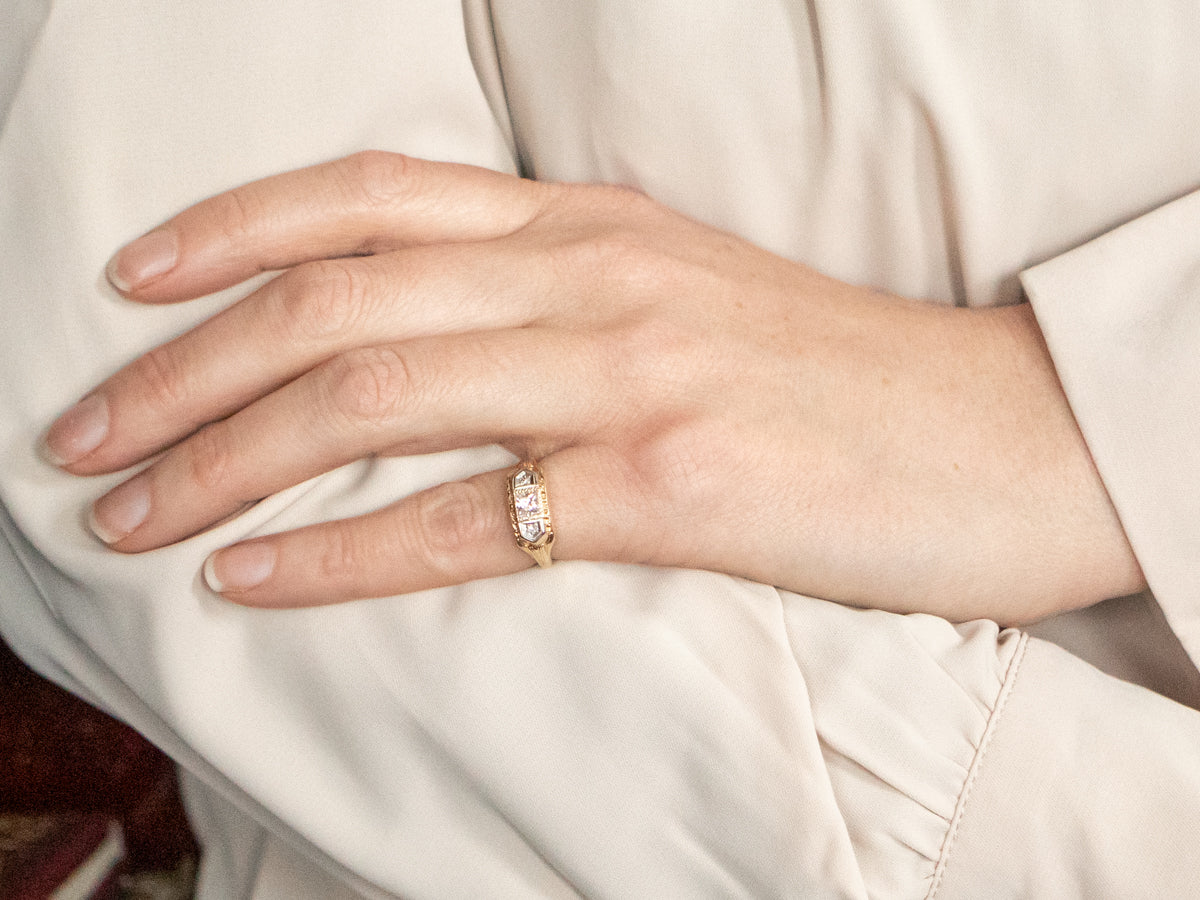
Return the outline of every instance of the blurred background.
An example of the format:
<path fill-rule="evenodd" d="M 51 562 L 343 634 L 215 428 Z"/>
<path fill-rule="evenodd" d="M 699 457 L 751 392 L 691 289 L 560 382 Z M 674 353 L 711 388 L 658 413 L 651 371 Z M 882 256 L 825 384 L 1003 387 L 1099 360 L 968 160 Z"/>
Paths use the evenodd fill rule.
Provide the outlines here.
<path fill-rule="evenodd" d="M 192 897 L 199 851 L 183 812 L 173 763 L 136 732 L 30 671 L 0 640 L 0 900 L 185 900 Z"/>

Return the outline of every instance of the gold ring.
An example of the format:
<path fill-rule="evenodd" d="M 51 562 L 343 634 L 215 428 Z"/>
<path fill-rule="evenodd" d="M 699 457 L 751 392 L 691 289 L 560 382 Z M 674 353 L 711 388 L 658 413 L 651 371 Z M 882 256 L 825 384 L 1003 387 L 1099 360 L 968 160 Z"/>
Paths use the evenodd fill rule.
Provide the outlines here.
<path fill-rule="evenodd" d="M 554 539 L 554 532 L 544 474 L 536 461 L 526 459 L 510 475 L 507 482 L 507 492 L 511 526 L 518 546 L 533 558 L 540 567 L 551 566 L 551 549 Z"/>

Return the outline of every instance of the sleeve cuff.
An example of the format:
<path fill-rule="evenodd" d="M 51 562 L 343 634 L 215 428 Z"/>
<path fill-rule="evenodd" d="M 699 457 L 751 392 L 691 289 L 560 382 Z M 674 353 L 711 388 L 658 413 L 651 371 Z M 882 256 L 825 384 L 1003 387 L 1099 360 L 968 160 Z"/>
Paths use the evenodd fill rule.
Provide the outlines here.
<path fill-rule="evenodd" d="M 1181 898 L 1195 896 L 1195 875 L 1200 865 L 1200 771 L 1195 764 L 1195 748 L 1200 732 L 1198 713 L 1144 689 L 1113 679 L 1052 644 L 1029 638 L 1013 663 L 963 792 L 927 897 L 945 900 L 991 896 L 1121 898 L 1137 896 Z"/>
<path fill-rule="evenodd" d="M 1022 273 L 1023 283 L 1077 420 L 1152 591 L 1194 663 L 1200 665 L 1200 381 L 1200 194 L 1199 190 Z"/>

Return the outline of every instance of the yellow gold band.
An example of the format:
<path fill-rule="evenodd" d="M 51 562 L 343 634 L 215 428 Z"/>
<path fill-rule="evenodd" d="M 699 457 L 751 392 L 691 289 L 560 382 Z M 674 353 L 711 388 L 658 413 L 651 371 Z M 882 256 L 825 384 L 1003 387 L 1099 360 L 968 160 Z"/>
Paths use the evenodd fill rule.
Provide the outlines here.
<path fill-rule="evenodd" d="M 507 481 L 507 492 L 511 525 L 518 546 L 533 558 L 539 567 L 548 567 L 552 563 L 551 550 L 554 539 L 554 533 L 545 478 L 540 466 L 535 460 L 525 460 L 510 475 Z"/>

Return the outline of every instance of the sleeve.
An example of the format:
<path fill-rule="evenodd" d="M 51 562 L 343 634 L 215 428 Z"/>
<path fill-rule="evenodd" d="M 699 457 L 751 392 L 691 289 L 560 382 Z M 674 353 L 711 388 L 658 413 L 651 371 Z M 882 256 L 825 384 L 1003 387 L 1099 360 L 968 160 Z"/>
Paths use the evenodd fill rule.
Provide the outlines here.
<path fill-rule="evenodd" d="M 1025 271 L 1022 279 L 1077 420 L 1154 595 L 1193 662 L 1200 665 L 1200 194 L 1199 190 L 1148 213 L 1077 248 Z"/>

